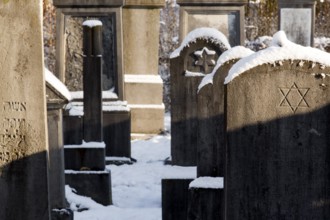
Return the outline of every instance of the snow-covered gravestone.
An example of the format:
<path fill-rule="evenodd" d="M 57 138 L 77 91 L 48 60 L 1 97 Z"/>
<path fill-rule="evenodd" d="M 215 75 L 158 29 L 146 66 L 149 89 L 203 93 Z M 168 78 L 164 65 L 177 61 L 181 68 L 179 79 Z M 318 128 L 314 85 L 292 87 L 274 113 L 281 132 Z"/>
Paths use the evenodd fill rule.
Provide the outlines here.
<path fill-rule="evenodd" d="M 226 206 L 227 219 L 235 220 L 242 219 L 250 220 L 259 219 L 330 219 L 330 156 L 329 151 L 330 135 L 330 55 L 317 49 L 297 45 L 287 40 L 283 31 L 274 35 L 273 46 L 238 61 L 230 70 L 225 82 L 227 86 L 227 169 L 225 178 Z"/>
<path fill-rule="evenodd" d="M 236 46 L 224 52 L 219 58 L 216 65 L 211 74 L 206 75 L 201 82 L 198 88 L 198 116 L 199 124 L 197 132 L 198 136 L 197 149 L 198 154 L 197 163 L 197 176 L 203 176 L 222 177 L 224 176 L 225 158 L 225 136 L 224 129 L 225 99 L 224 80 L 233 64 L 243 57 L 250 55 L 254 52 L 242 46 Z"/>
<path fill-rule="evenodd" d="M 50 216 L 48 192 L 47 142 L 46 123 L 46 106 L 42 41 L 42 0 L 7 0 L 0 2 L 0 24 L 1 28 L 0 47 L 0 71 L 1 77 L 0 94 L 0 219 L 13 220 L 49 220 Z"/>
<path fill-rule="evenodd" d="M 172 132 L 171 147 L 172 165 L 191 166 L 196 165 L 197 153 L 197 129 L 198 125 L 197 112 L 197 92 L 198 86 L 202 78 L 207 74 L 211 73 L 216 64 L 218 57 L 225 51 L 230 48 L 230 46 L 225 36 L 220 32 L 215 29 L 209 28 L 199 28 L 189 33 L 182 43 L 180 47 L 172 53 L 170 62 L 171 66 L 171 128 Z"/>

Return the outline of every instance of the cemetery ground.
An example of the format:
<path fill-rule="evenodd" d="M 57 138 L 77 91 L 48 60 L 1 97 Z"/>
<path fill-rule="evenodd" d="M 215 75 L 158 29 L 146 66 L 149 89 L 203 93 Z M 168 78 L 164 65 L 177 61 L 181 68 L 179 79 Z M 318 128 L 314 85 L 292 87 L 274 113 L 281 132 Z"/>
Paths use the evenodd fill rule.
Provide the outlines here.
<path fill-rule="evenodd" d="M 161 208 L 161 180 L 162 176 L 173 172 L 173 166 L 164 166 L 164 159 L 170 156 L 170 134 L 164 134 L 155 136 L 148 140 L 132 141 L 132 157 L 137 160 L 136 164 L 119 166 L 111 165 L 106 166 L 111 170 L 112 180 L 113 205 L 109 206 L 103 206 L 86 197 L 80 196 L 72 192 L 72 189 L 66 185 L 66 196 L 72 209 L 75 210 L 74 217 L 75 220 L 127 220 L 131 219 L 140 220 L 160 220 L 162 215 Z M 166 130 L 169 130 L 170 120 L 169 113 L 165 118 L 165 124 Z M 192 168 L 193 173 L 196 170 Z"/>

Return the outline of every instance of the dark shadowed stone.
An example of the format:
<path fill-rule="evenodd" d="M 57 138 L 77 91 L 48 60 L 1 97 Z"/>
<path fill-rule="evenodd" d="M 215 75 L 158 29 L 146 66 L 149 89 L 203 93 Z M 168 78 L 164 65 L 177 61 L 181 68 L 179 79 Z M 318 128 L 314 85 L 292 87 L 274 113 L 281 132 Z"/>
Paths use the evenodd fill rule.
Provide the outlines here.
<path fill-rule="evenodd" d="M 110 111 L 106 112 L 103 112 L 103 123 L 104 141 L 106 145 L 106 156 L 124 157 L 131 158 L 131 144 L 130 140 L 131 122 L 130 112 L 124 111 Z"/>
<path fill-rule="evenodd" d="M 73 171 L 69 171 L 65 171 L 66 184 L 75 189 L 79 195 L 83 195 L 91 198 L 98 203 L 106 206 L 112 204 L 111 176 L 110 172 L 109 170 L 99 171 L 78 171 L 80 172 Z"/>
<path fill-rule="evenodd" d="M 224 189 L 216 189 L 194 188 L 190 188 L 189 190 L 190 196 L 188 212 L 188 220 L 223 220 L 225 212 L 224 211 Z"/>
<path fill-rule="evenodd" d="M 330 69 L 307 61 L 293 60 L 295 61 L 283 61 L 281 65 L 265 64 L 254 68 L 240 75 L 227 85 L 227 171 L 225 180 L 227 216 L 229 220 L 284 219 L 288 220 L 301 219 L 330 219 L 330 130 L 330 79 L 329 75 Z"/>
<path fill-rule="evenodd" d="M 190 194 L 188 190 L 190 182 L 194 179 L 162 179 L 162 220 L 180 220 L 187 219 L 188 213 L 188 202 L 190 199 Z"/>
<path fill-rule="evenodd" d="M 197 107 L 197 88 L 204 75 L 212 71 L 219 56 L 227 49 L 216 44 L 206 40 L 198 39 L 195 43 L 191 43 L 189 47 L 185 47 L 181 52 L 180 56 L 170 60 L 171 68 L 171 129 L 172 133 L 171 142 L 171 148 L 172 164 L 183 166 L 192 166 L 196 165 L 197 159 L 197 132 L 198 128 Z M 196 56 L 196 51 L 201 52 L 202 56 L 200 57 Z M 206 50 L 215 52 L 212 56 L 206 52 Z"/>
<path fill-rule="evenodd" d="M 65 169 L 74 170 L 82 170 L 86 169 L 91 170 L 104 170 L 105 168 L 105 148 L 91 148 L 81 147 L 78 147 L 74 148 L 65 148 Z"/>
<path fill-rule="evenodd" d="M 63 118 L 63 132 L 64 144 L 67 145 L 78 145 L 82 144 L 83 136 L 83 117 L 81 116 L 74 116 L 64 115 Z"/>
<path fill-rule="evenodd" d="M 199 125 L 197 131 L 198 138 L 197 139 L 197 150 L 198 154 L 197 161 L 197 177 L 202 176 L 223 177 L 225 172 L 225 123 L 224 119 L 225 107 L 225 101 L 224 80 L 227 75 L 229 70 L 237 60 L 232 60 L 223 64 L 216 72 L 213 79 L 213 84 L 208 84 L 201 88 L 198 94 L 198 115 Z"/>

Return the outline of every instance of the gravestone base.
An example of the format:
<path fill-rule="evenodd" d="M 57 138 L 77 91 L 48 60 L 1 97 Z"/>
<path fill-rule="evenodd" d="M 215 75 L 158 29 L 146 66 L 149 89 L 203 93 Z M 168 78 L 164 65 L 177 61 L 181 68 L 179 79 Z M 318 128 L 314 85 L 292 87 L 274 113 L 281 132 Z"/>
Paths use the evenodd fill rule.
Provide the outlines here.
<path fill-rule="evenodd" d="M 162 179 L 162 220 L 180 220 L 187 219 L 188 209 L 188 201 L 190 200 L 189 185 L 194 179 Z"/>
<path fill-rule="evenodd" d="M 190 188 L 189 191 L 190 197 L 188 211 L 188 220 L 200 220 L 198 219 L 207 220 L 224 220 L 224 189 L 216 189 L 194 188 Z"/>
<path fill-rule="evenodd" d="M 74 218 L 74 214 L 72 210 L 70 209 L 53 209 L 51 212 L 51 220 L 73 220 Z"/>
<path fill-rule="evenodd" d="M 68 185 L 72 188 L 76 190 L 77 194 L 85 196 L 90 197 L 96 202 L 106 206 L 108 205 L 112 205 L 111 177 L 111 173 L 109 170 L 99 171 L 79 171 L 65 170 L 65 177 L 66 185 Z"/>
<path fill-rule="evenodd" d="M 65 152 L 64 150 L 65 160 L 65 169 L 70 170 L 104 170 L 105 168 L 105 148 L 89 148 L 83 147 L 71 148 L 67 148 L 65 145 Z"/>

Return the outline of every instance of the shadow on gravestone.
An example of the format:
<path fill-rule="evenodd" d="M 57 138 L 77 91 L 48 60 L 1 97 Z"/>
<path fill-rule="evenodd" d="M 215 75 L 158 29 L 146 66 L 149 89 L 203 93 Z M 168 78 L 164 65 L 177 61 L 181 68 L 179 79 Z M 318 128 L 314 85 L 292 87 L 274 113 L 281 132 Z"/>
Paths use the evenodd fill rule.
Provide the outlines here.
<path fill-rule="evenodd" d="M 227 127 L 227 166 L 225 182 L 226 206 L 227 219 L 235 220 L 242 219 L 250 220 L 267 219 L 330 219 L 330 213 L 330 117 L 330 91 L 327 87 L 330 83 L 330 69 L 311 61 L 293 60 L 287 60 L 272 64 L 266 64 L 250 69 L 231 81 L 227 86 L 227 109 L 226 113 Z"/>
<path fill-rule="evenodd" d="M 171 128 L 172 132 L 171 143 L 171 150 L 172 164 L 182 166 L 196 166 L 197 160 L 197 132 L 198 127 L 197 108 L 197 88 L 203 77 L 207 74 L 211 73 L 219 56 L 225 51 L 230 48 L 230 46 L 225 36 L 217 30 L 210 28 L 199 28 L 189 33 L 179 48 L 172 53 L 170 62 L 171 68 Z"/>
<path fill-rule="evenodd" d="M 204 77 L 198 88 L 198 115 L 199 125 L 197 131 L 197 151 L 198 155 L 197 160 L 197 176 L 224 177 L 225 159 L 225 123 L 224 119 L 225 105 L 225 88 L 224 83 L 226 75 L 227 76 L 230 69 L 239 59 L 255 53 L 251 50 L 241 46 L 236 46 L 224 52 L 219 58 L 216 66 L 212 72 Z"/>
<path fill-rule="evenodd" d="M 47 152 L 43 151 L 20 159 L 15 160 L 7 164 L 0 167 L 0 193 L 1 197 L 0 204 L 0 218 L 6 220 L 19 220 L 32 219 L 49 220 L 48 188 L 47 176 L 42 176 L 47 174 L 47 164 L 46 162 Z"/>

